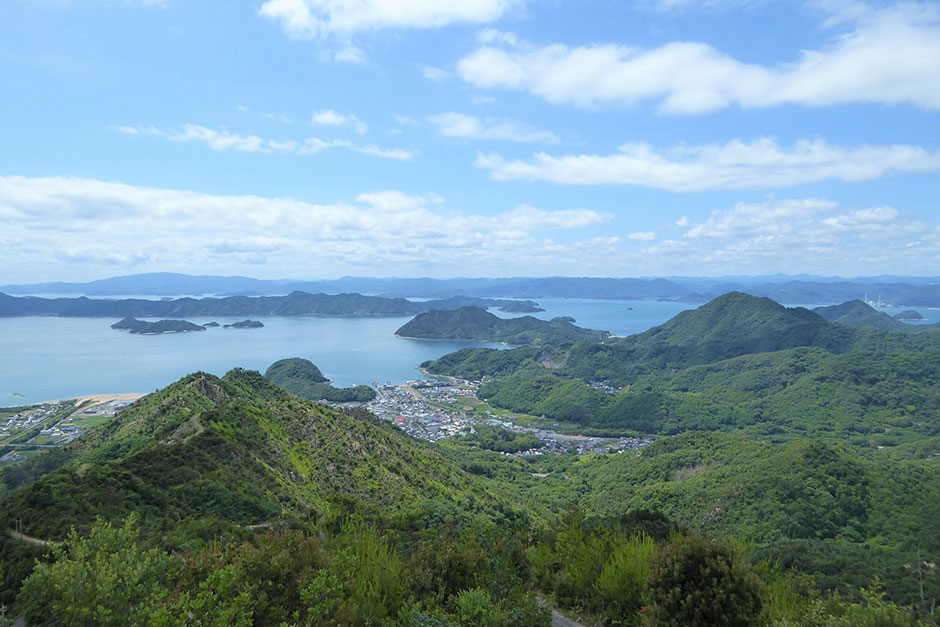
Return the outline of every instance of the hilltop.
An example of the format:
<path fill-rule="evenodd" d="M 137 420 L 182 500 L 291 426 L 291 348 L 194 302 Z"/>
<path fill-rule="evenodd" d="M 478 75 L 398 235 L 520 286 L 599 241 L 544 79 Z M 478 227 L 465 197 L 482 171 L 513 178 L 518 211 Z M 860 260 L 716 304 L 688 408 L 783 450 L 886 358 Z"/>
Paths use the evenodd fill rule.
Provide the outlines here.
<path fill-rule="evenodd" d="M 434 310 L 420 314 L 397 330 L 396 335 L 401 337 L 415 339 L 440 340 L 448 339 L 506 343 L 512 345 L 555 345 L 584 340 L 601 341 L 609 337 L 608 332 L 585 329 L 573 325 L 570 318 L 556 318 L 548 322 L 529 316 L 503 319 L 477 307 L 463 307 L 449 311 Z"/>

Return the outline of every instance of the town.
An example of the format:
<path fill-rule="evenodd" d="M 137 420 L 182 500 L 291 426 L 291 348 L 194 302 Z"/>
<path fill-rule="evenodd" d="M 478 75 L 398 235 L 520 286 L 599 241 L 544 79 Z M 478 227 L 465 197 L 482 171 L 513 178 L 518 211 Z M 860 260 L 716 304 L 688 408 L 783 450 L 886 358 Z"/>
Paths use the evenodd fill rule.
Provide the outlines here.
<path fill-rule="evenodd" d="M 488 425 L 521 434 L 530 433 L 538 440 L 539 446 L 504 454 L 522 457 L 550 454 L 620 453 L 641 448 L 652 443 L 650 439 L 635 437 L 609 438 L 564 434 L 554 431 L 558 426 L 547 421 L 494 410 L 477 398 L 478 382 L 458 380 L 422 379 L 399 384 L 373 382 L 377 397 L 362 406 L 377 416 L 388 421 L 412 437 L 429 441 L 436 441 L 475 433 L 478 425 Z M 108 420 L 133 401 L 136 394 L 122 397 L 103 397 L 51 402 L 22 408 L 0 409 L 0 463 L 18 461 L 47 449 L 65 445 L 82 436 L 89 429 Z"/>
<path fill-rule="evenodd" d="M 108 420 L 132 402 L 133 398 L 91 398 L 56 401 L 30 406 L 4 410 L 0 407 L 0 463 L 17 461 L 48 448 L 62 446 L 80 437 L 89 429 Z"/>
<path fill-rule="evenodd" d="M 549 454 L 621 453 L 627 450 L 636 450 L 652 443 L 650 439 L 634 437 L 607 438 L 560 434 L 540 421 L 536 424 L 521 424 L 518 416 L 511 413 L 498 413 L 478 400 L 476 393 L 479 386 L 477 382 L 458 380 L 414 380 L 402 385 L 373 382 L 377 394 L 376 399 L 364 405 L 372 413 L 394 424 L 413 437 L 430 441 L 435 441 L 473 433 L 477 425 L 486 424 L 519 433 L 531 433 L 538 439 L 540 446 L 509 454 L 522 457 Z"/>

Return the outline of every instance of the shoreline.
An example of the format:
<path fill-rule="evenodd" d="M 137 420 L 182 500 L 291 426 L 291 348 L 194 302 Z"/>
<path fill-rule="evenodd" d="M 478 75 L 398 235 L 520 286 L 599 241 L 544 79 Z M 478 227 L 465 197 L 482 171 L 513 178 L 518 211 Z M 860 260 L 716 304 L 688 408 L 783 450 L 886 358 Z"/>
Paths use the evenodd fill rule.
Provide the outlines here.
<path fill-rule="evenodd" d="M 47 404 L 58 403 L 72 400 L 76 401 L 76 406 L 86 401 L 93 401 L 95 405 L 117 400 L 128 400 L 135 401 L 147 395 L 143 393 L 113 393 L 111 394 L 93 394 L 54 399 L 44 400 L 32 402 L 27 402 L 17 405 L 8 405 L 0 406 L 0 409 L 15 407 L 29 407 Z"/>

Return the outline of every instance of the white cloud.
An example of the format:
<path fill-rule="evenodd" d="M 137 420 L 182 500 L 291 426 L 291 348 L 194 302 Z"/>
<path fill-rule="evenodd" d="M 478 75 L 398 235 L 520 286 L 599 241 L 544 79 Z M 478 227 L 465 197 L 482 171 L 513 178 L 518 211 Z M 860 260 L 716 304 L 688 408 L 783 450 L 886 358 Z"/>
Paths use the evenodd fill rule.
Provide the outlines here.
<path fill-rule="evenodd" d="M 341 114 L 331 109 L 317 110 L 311 114 L 311 124 L 319 126 L 339 126 L 350 125 L 358 134 L 365 134 L 368 130 L 368 125 L 353 114 Z"/>
<path fill-rule="evenodd" d="M 627 238 L 631 240 L 642 241 L 652 241 L 657 239 L 657 234 L 654 232 L 636 232 L 628 234 Z"/>
<path fill-rule="evenodd" d="M 551 102 L 586 107 L 634 105 L 646 101 L 657 102 L 661 111 L 674 114 L 704 113 L 729 107 L 758 108 L 790 103 L 813 106 L 855 103 L 911 104 L 927 110 L 940 109 L 940 27 L 940 10 L 937 5 L 905 3 L 882 9 L 863 9 L 838 14 L 839 21 L 852 20 L 852 30 L 835 36 L 819 50 L 803 50 L 793 60 L 773 66 L 742 62 L 706 43 L 679 40 L 648 50 L 615 43 L 600 43 L 574 47 L 559 44 L 536 46 L 495 31 L 487 31 L 482 47 L 459 61 L 456 68 L 462 79 L 478 87 L 524 90 Z"/>
<path fill-rule="evenodd" d="M 533 129 L 524 124 L 507 120 L 493 119 L 482 120 L 478 118 L 464 114 L 453 112 L 436 114 L 428 119 L 438 128 L 438 133 L 445 136 L 469 139 L 488 139 L 505 140 L 517 142 L 555 144 L 559 143 L 559 138 L 552 132 Z"/>
<path fill-rule="evenodd" d="M 206 145 L 213 150 L 220 151 L 234 150 L 244 152 L 271 153 L 281 153 L 301 155 L 313 155 L 328 149 L 341 148 L 367 155 L 396 160 L 408 160 L 417 156 L 418 152 L 402 149 L 385 149 L 372 144 L 366 145 L 359 145 L 346 140 L 326 140 L 316 137 L 308 137 L 301 140 L 280 140 L 268 139 L 257 136 L 232 133 L 226 130 L 218 130 L 198 125 L 186 124 L 176 129 L 164 130 L 152 126 L 144 127 L 114 126 L 112 130 L 129 135 L 152 135 L 179 142 L 195 141 Z M 343 118 L 342 124 L 351 123 L 357 132 L 364 133 L 366 128 L 359 129 L 358 125 L 363 124 L 354 118 Z M 335 112 L 320 112 L 324 124 L 330 124 Z"/>
<path fill-rule="evenodd" d="M 791 148 L 781 147 L 774 139 L 762 138 L 748 142 L 736 140 L 721 144 L 682 146 L 659 152 L 647 143 L 625 144 L 613 155 L 594 155 L 590 154 L 555 156 L 542 152 L 535 154 L 531 161 L 507 160 L 495 153 L 478 155 L 474 165 L 489 170 L 495 180 L 536 180 L 562 184 L 589 185 L 616 185 L 631 184 L 682 192 L 724 189 L 756 189 L 785 187 L 833 179 L 848 181 L 870 180 L 892 174 L 937 172 L 940 168 L 940 151 L 931 152 L 921 147 L 905 145 L 845 147 L 831 145 L 822 140 L 800 140 Z"/>
<path fill-rule="evenodd" d="M 676 262 L 682 256 L 690 266 L 727 273 L 730 267 L 748 274 L 770 271 L 859 274 L 867 272 L 882 273 L 888 268 L 900 273 L 916 273 L 928 268 L 935 272 L 939 264 L 932 257 L 940 253 L 940 242 L 931 241 L 936 225 L 915 220 L 892 207 L 879 207 L 863 209 L 845 209 L 826 198 L 772 200 L 756 203 L 739 203 L 730 209 L 713 211 L 703 223 L 693 224 L 688 219 L 678 226 L 687 229 L 681 241 L 669 241 L 647 249 L 644 253 L 659 257 L 662 263 Z"/>
<path fill-rule="evenodd" d="M 364 63 L 366 59 L 365 52 L 357 46 L 351 45 L 347 45 L 334 52 L 333 57 L 335 61 L 356 64 L 360 64 Z"/>
<path fill-rule="evenodd" d="M 690 228 L 684 235 L 688 238 L 724 238 L 742 236 L 787 234 L 814 222 L 821 212 L 830 211 L 836 207 L 836 203 L 823 199 L 807 199 L 774 201 L 752 204 L 738 204 L 733 209 L 724 211 L 720 210 L 713 211 L 706 222 Z M 690 226 L 686 218 L 680 227 Z"/>
<path fill-rule="evenodd" d="M 430 267 L 459 272 L 471 268 L 505 268 L 520 262 L 536 260 L 546 266 L 558 258 L 542 249 L 535 235 L 541 231 L 560 232 L 609 222 L 613 216 L 584 209 L 548 211 L 523 205 L 497 215 L 450 211 L 438 195 L 415 196 L 394 189 L 361 194 L 352 202 L 313 203 L 289 198 L 214 195 L 178 190 L 142 187 L 80 178 L 32 178 L 0 176 L 0 216 L 4 246 L 0 248 L 0 266 L 10 282 L 44 268 L 81 267 L 92 273 L 111 272 L 109 264 L 117 263 L 140 268 L 184 269 L 198 266 L 208 271 L 232 271 L 262 262 L 275 269 L 275 274 L 321 276 L 324 267 L 333 272 L 370 271 L 423 273 Z"/>
<path fill-rule="evenodd" d="M 423 68 L 422 73 L 425 79 L 436 81 L 442 81 L 451 77 L 452 73 L 446 70 L 437 67 L 427 66 Z"/>
<path fill-rule="evenodd" d="M 363 146 L 355 146 L 350 149 L 367 155 L 396 160 L 410 160 L 416 156 L 418 152 L 401 149 L 383 149 L 374 145 L 367 145 Z"/>
<path fill-rule="evenodd" d="M 586 209 L 576 209 L 553 211 L 545 211 L 526 205 L 519 205 L 510 212 L 497 218 L 504 228 L 520 231 L 545 230 L 552 229 L 565 229 L 585 227 L 611 222 L 614 218 L 612 214 L 598 212 Z"/>
<path fill-rule="evenodd" d="M 519 4 L 519 0 L 462 0 L 458 2 L 435 0 L 266 0 L 259 9 L 259 14 L 279 23 L 286 34 L 292 38 L 307 39 L 337 35 L 345 36 L 362 31 L 372 31 L 388 28 L 408 28 L 423 29 L 441 27 L 456 23 L 487 23 L 499 18 L 515 5 Z"/>

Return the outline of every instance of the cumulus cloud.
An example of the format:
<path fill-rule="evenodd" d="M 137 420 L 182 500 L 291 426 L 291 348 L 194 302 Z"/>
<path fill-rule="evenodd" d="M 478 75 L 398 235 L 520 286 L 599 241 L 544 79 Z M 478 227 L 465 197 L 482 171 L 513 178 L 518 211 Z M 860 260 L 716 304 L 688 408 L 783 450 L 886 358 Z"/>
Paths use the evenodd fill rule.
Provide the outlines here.
<path fill-rule="evenodd" d="M 331 109 L 314 111 L 311 115 L 311 124 L 319 126 L 341 126 L 350 125 L 358 134 L 365 134 L 368 130 L 367 124 L 363 122 L 356 116 L 352 114 L 341 114 Z"/>
<path fill-rule="evenodd" d="M 559 138 L 552 132 L 533 129 L 523 123 L 506 120 L 488 118 L 482 120 L 476 117 L 456 112 L 449 112 L 430 116 L 429 121 L 436 126 L 440 135 L 468 139 L 485 139 L 504 140 L 525 143 L 536 143 L 555 144 L 559 143 Z"/>
<path fill-rule="evenodd" d="M 316 137 L 308 137 L 301 140 L 272 140 L 249 134 L 239 134 L 192 124 L 185 124 L 173 129 L 161 129 L 151 126 L 140 127 L 116 126 L 112 130 L 129 135 L 152 135 L 179 142 L 195 141 L 204 144 L 213 150 L 220 151 L 232 150 L 245 152 L 268 153 L 283 153 L 299 155 L 313 155 L 328 149 L 340 148 L 367 155 L 396 160 L 410 160 L 416 156 L 418 152 L 402 149 L 387 149 L 372 145 L 359 145 L 349 141 L 340 139 L 326 140 Z M 350 123 L 359 124 L 355 119 L 339 116 L 332 111 L 318 112 L 323 121 L 319 124 L 333 125 Z"/>
<path fill-rule="evenodd" d="M 507 34 L 487 30 L 481 38 L 482 46 L 459 61 L 456 70 L 462 79 L 482 89 L 502 88 L 526 91 L 552 102 L 590 108 L 605 106 L 629 106 L 648 101 L 655 102 L 664 114 L 697 114 L 730 107 L 757 108 L 793 103 L 810 107 L 852 103 L 911 104 L 930 111 L 940 108 L 940 9 L 930 4 L 905 3 L 878 9 L 855 5 L 855 11 L 841 11 L 829 21 L 851 21 L 850 31 L 835 35 L 820 49 L 801 51 L 793 60 L 773 66 L 741 61 L 704 42 L 676 41 L 649 50 L 618 43 L 598 43 L 572 47 L 560 44 L 534 45 Z M 669 5 L 687 4 L 673 1 Z"/>
<path fill-rule="evenodd" d="M 0 250 L 0 264 L 9 274 L 34 272 L 30 268 L 76 263 L 102 268 L 113 262 L 179 269 L 182 259 L 190 267 L 225 270 L 262 261 L 279 268 L 281 275 L 303 273 L 320 277 L 324 267 L 349 271 L 357 267 L 416 272 L 439 264 L 457 271 L 492 263 L 494 270 L 534 257 L 548 263 L 552 257 L 539 246 L 539 232 L 560 232 L 610 222 L 612 215 L 584 209 L 549 211 L 523 205 L 496 215 L 450 211 L 438 195 L 417 196 L 394 190 L 363 193 L 350 202 L 314 203 L 288 198 L 213 195 L 179 190 L 143 187 L 81 178 L 32 178 L 0 176 L 0 220 L 4 245 Z"/>
<path fill-rule="evenodd" d="M 752 274 L 758 271 L 821 272 L 857 274 L 862 271 L 883 272 L 887 267 L 910 273 L 914 267 L 937 269 L 937 264 L 932 257 L 940 252 L 940 244 L 932 239 L 937 225 L 916 220 L 892 207 L 852 209 L 823 198 L 773 199 L 757 203 L 739 203 L 728 209 L 712 211 L 704 222 L 696 224 L 686 218 L 679 226 L 686 229 L 682 239 L 663 242 L 664 246 L 647 249 L 647 253 L 667 259 L 684 256 L 692 263 L 717 269 L 735 267 Z M 825 269 L 819 266 L 820 259 L 825 260 Z"/>
<path fill-rule="evenodd" d="M 751 141 L 736 140 L 721 144 L 677 147 L 660 152 L 647 143 L 632 143 L 621 146 L 616 154 L 608 155 L 588 154 L 553 156 L 543 152 L 535 154 L 530 161 L 506 159 L 495 153 L 477 155 L 475 166 L 489 170 L 495 180 L 529 180 L 571 185 L 618 185 L 631 184 L 682 192 L 724 189 L 751 189 L 778 188 L 834 179 L 853 182 L 876 179 L 890 174 L 935 172 L 940 170 L 940 152 L 909 145 L 865 146 L 848 148 L 829 144 L 822 140 L 801 140 L 791 147 L 782 147 L 773 139 L 761 138 Z"/>
<path fill-rule="evenodd" d="M 458 2 L 443 2 L 439 0 L 266 0 L 259 9 L 259 14 L 277 22 L 289 37 L 301 39 L 310 39 L 335 35 L 345 36 L 364 31 L 373 31 L 388 28 L 405 28 L 424 29 L 441 27 L 456 23 L 488 23 L 504 15 L 515 5 L 520 4 L 520 0 L 462 0 Z"/>

